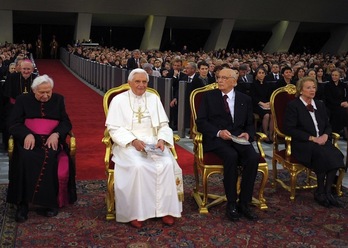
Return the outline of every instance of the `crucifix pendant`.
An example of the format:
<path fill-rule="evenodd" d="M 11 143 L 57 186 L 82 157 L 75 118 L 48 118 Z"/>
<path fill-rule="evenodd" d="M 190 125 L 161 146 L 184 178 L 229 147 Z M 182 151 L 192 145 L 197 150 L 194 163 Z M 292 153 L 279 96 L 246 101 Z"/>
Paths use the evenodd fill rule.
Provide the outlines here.
<path fill-rule="evenodd" d="M 141 123 L 141 119 L 143 116 L 143 115 L 141 111 L 141 106 L 140 108 L 139 106 L 138 111 L 136 114 L 138 119 L 138 123 Z"/>

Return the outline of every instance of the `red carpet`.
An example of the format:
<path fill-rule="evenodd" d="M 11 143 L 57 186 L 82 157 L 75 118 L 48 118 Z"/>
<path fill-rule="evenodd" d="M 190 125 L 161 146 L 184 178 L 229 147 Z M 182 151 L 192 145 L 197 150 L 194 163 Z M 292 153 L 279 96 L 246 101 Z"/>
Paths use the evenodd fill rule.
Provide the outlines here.
<path fill-rule="evenodd" d="M 103 135 L 105 118 L 102 105 L 102 96 L 101 96 L 77 79 L 74 75 L 69 72 L 59 60 L 37 60 L 36 62 L 40 75 L 45 74 L 49 75 L 55 81 L 54 91 L 65 96 L 66 108 L 73 125 L 73 129 L 76 139 L 77 149 L 76 160 L 77 180 L 101 179 L 105 179 L 104 161 L 105 147 L 101 142 Z M 193 155 L 182 148 L 178 146 L 178 161 L 185 174 L 193 174 Z"/>

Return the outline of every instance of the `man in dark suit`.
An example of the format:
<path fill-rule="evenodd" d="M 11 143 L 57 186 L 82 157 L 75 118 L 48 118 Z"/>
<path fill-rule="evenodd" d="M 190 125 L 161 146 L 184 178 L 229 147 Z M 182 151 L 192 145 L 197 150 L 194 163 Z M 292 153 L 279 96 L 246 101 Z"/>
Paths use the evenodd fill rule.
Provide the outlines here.
<path fill-rule="evenodd" d="M 239 67 L 238 72 L 239 70 L 239 75 L 237 83 L 236 90 L 237 90 L 241 92 L 250 96 L 252 94 L 250 93 L 254 77 L 250 74 L 247 72 L 251 69 L 250 68 L 248 64 L 241 64 Z"/>
<path fill-rule="evenodd" d="M 127 64 L 127 68 L 128 70 L 132 70 L 136 68 L 141 68 L 140 63 L 140 57 L 141 55 L 140 50 L 137 49 L 133 51 L 133 55 L 132 57 L 128 59 Z"/>
<path fill-rule="evenodd" d="M 273 63 L 271 69 L 271 73 L 270 73 L 267 75 L 266 76 L 264 80 L 266 81 L 264 82 L 276 83 L 283 77 L 280 74 L 280 68 L 278 63 Z"/>
<path fill-rule="evenodd" d="M 170 123 L 171 127 L 173 130 L 177 130 L 178 109 L 178 100 L 179 82 L 182 81 L 188 81 L 188 76 L 182 70 L 182 61 L 180 57 L 176 58 L 172 61 L 172 67 L 169 71 L 166 77 L 167 78 L 171 78 L 173 79 L 172 84 L 172 99 L 170 103 L 171 110 L 170 115 Z"/>
<path fill-rule="evenodd" d="M 211 151 L 218 155 L 223 161 L 224 171 L 224 187 L 226 195 L 228 201 L 226 211 L 227 216 L 230 220 L 235 221 L 239 220 L 240 214 L 251 220 L 255 220 L 259 218 L 249 207 L 252 197 L 253 189 L 258 167 L 259 155 L 255 150 L 251 143 L 255 133 L 253 119 L 252 101 L 250 97 L 240 92 L 234 90 L 238 78 L 237 71 L 227 68 L 223 68 L 219 73 L 217 79 L 219 89 L 209 91 L 203 96 L 196 120 L 198 131 L 203 134 L 203 147 L 205 152 Z M 238 165 L 243 166 L 241 189 L 239 196 L 237 194 Z M 232 136 L 238 138 L 237 141 L 232 141 Z M 239 197 L 239 203 L 236 202 Z"/>

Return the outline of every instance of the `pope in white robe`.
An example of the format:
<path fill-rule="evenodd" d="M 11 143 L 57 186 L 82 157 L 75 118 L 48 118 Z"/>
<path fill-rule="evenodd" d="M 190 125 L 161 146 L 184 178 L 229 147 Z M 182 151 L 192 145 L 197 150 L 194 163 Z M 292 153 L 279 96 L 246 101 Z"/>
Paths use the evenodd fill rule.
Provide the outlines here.
<path fill-rule="evenodd" d="M 182 172 L 169 148 L 173 146 L 173 133 L 168 124 L 168 120 L 162 104 L 158 96 L 146 91 L 148 80 L 148 75 L 143 69 L 134 69 L 127 78 L 131 89 L 114 97 L 110 104 L 106 124 L 107 128 L 114 143 L 112 151 L 113 155 L 112 159 L 115 164 L 114 180 L 115 194 L 116 222 L 129 222 L 136 227 L 141 227 L 143 221 L 150 218 L 162 217 L 164 224 L 174 224 L 174 217 L 181 217 L 182 203 L 177 195 L 183 195 L 182 188 Z M 171 218 L 168 223 L 167 216 Z"/>

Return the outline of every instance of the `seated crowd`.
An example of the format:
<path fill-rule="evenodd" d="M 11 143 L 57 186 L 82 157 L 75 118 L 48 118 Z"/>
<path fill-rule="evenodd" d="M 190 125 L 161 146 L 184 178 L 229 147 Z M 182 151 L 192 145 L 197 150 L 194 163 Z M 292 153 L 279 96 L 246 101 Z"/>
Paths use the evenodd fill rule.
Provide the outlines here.
<path fill-rule="evenodd" d="M 146 51 L 96 47 L 68 46 L 69 52 L 81 57 L 132 71 L 127 79 L 131 89 L 113 98 L 105 124 L 114 143 L 112 159 L 115 163 L 118 171 L 115 175 L 115 189 L 118 199 L 116 203 L 116 220 L 120 222 L 130 222 L 132 226 L 139 228 L 147 218 L 161 218 L 164 224 L 173 225 L 176 218 L 181 216 L 182 204 L 177 197 L 175 175 L 176 171 L 181 171 L 169 149 L 173 144 L 173 131 L 177 123 L 178 86 L 180 81 L 187 81 L 189 92 L 206 85 L 217 82 L 218 88 L 203 97 L 196 122 L 199 130 L 204 135 L 204 151 L 213 151 L 224 161 L 224 186 L 227 199 L 226 216 L 233 221 L 238 221 L 241 215 L 251 220 L 255 220 L 259 217 L 249 208 L 258 166 L 258 155 L 251 143 L 255 134 L 254 115 L 259 116 L 261 122 L 260 129 L 269 136 L 267 142 L 272 143 L 273 125 L 270 109 L 270 96 L 274 90 L 285 85 L 300 82 L 297 87 L 298 93 L 297 103 L 288 108 L 288 132 L 300 141 L 307 140 L 307 149 L 318 150 L 317 146 L 322 145 L 321 154 L 331 154 L 327 157 L 327 168 L 321 169 L 322 160 L 315 163 L 308 162 L 308 158 L 302 158 L 304 165 L 314 170 L 318 178 L 318 189 L 315 194 L 315 201 L 326 207 L 341 207 L 340 203 L 329 192 L 337 170 L 344 166 L 342 154 L 333 146 L 329 145 L 329 136 L 331 131 L 344 133 L 347 126 L 348 104 L 346 78 L 348 56 L 333 56 L 322 54 L 291 54 L 285 53 L 269 54 L 251 51 L 226 51 L 198 52 Z M 24 158 L 34 156 L 28 152 L 36 146 L 32 130 L 24 119 L 15 115 L 22 111 L 25 118 L 36 120 L 39 116 L 23 104 L 27 101 L 33 105 L 41 104 L 51 108 L 51 104 L 56 101 L 63 102 L 61 95 L 52 94 L 53 82 L 48 76 L 38 76 L 33 73 L 35 67 L 32 61 L 26 59 L 28 52 L 25 45 L 6 44 L 0 50 L 1 75 L 5 82 L 2 88 L 1 97 L 2 105 L 5 109 L 1 114 L 8 126 L 2 128 L 3 133 L 10 132 L 17 140 L 17 152 Z M 50 191 L 51 200 L 45 203 L 36 191 L 32 192 L 37 185 L 32 184 L 23 192 L 21 172 L 25 175 L 25 161 L 19 158 L 17 162 L 18 171 L 11 171 L 8 201 L 17 205 L 16 221 L 21 222 L 26 220 L 30 204 L 35 204 L 45 207 L 39 211 L 48 218 L 58 214 L 58 207 L 76 201 L 73 167 L 65 178 L 70 181 L 66 190 L 64 204 Z M 64 138 L 71 129 L 71 123 L 65 111 L 65 106 L 60 104 L 63 114 L 41 141 L 50 153 L 56 154 L 65 148 Z M 150 75 L 161 77 L 173 78 L 171 106 L 173 110 L 169 120 L 158 97 L 154 94 L 146 91 Z M 297 107 L 301 112 L 308 104 L 313 104 L 320 116 L 304 113 L 315 124 L 324 124 L 304 134 L 306 126 L 294 117 Z M 237 196 L 237 161 L 242 161 L 244 166 L 242 175 L 241 192 Z M 231 135 L 244 139 L 247 145 L 234 143 L 231 139 Z M 54 187 L 48 184 L 46 188 L 55 192 L 61 186 L 54 175 L 56 181 Z M 150 147 L 161 151 L 161 156 L 149 156 Z M 8 71 L 13 61 L 17 66 L 13 76 Z M 28 198 L 28 194 L 37 196 L 33 202 Z M 119 108 L 125 102 L 129 102 L 129 107 Z M 18 89 L 14 90 L 18 82 L 23 82 Z M 58 165 L 54 160 L 55 171 Z M 33 181 L 28 176 L 28 183 Z"/>
<path fill-rule="evenodd" d="M 333 131 L 339 133 L 346 139 L 347 114 L 345 102 L 348 106 L 346 91 L 348 54 L 338 56 L 320 53 L 314 54 L 302 54 L 280 53 L 269 54 L 260 51 L 232 49 L 231 51 L 222 50 L 206 52 L 202 51 L 194 52 L 189 52 L 187 48 L 183 51 L 162 51 L 152 50 L 148 51 L 120 49 L 104 47 L 96 47 L 68 46 L 68 50 L 75 55 L 101 63 L 126 69 L 142 68 L 146 70 L 149 75 L 168 78 L 173 78 L 173 87 L 172 91 L 170 125 L 175 130 L 177 126 L 177 105 L 179 81 L 189 81 L 188 88 L 189 92 L 197 88 L 216 81 L 216 70 L 227 67 L 237 70 L 239 74 L 236 89 L 252 97 L 254 112 L 260 120 L 260 128 L 268 137 L 267 143 L 272 143 L 272 119 L 269 108 L 269 99 L 274 90 L 290 83 L 295 84 L 300 79 L 308 75 L 316 78 L 318 85 L 317 99 L 323 101 L 326 105 Z"/>

